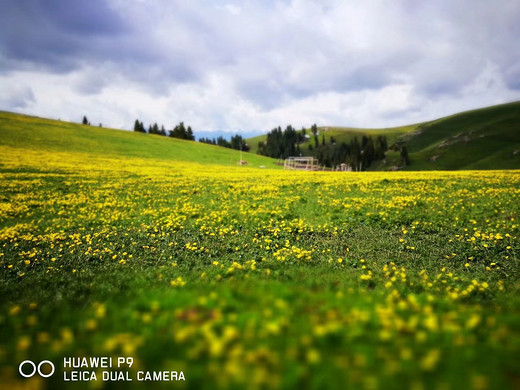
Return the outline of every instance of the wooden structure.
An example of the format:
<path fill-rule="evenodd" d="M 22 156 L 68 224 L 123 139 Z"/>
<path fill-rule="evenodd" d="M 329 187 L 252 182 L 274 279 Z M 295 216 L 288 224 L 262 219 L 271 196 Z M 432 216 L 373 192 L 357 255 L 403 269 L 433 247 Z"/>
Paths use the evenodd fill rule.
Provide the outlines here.
<path fill-rule="evenodd" d="M 352 171 L 352 167 L 349 165 L 345 163 L 341 163 L 343 164 L 340 164 L 339 169 L 340 171 L 345 172 L 350 172 Z"/>
<path fill-rule="evenodd" d="M 288 157 L 284 163 L 284 169 L 293 170 L 302 170 L 315 171 L 319 169 L 318 160 L 312 157 Z"/>

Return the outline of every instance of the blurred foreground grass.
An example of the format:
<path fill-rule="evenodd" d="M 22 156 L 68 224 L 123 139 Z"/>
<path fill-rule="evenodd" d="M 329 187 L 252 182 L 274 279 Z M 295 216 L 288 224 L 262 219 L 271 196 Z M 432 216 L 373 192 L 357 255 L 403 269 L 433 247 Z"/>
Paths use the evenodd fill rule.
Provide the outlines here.
<path fill-rule="evenodd" d="M 60 151 L 46 152 L 2 146 L 0 166 L 0 385 L 16 388 L 214 388 L 509 389 L 520 387 L 519 239 L 520 177 L 519 171 L 400 173 L 307 173 L 246 169 L 148 159 Z M 130 371 L 184 371 L 185 382 L 64 382 L 60 361 L 67 356 L 133 356 L 136 362 Z M 37 362 L 48 359 L 56 363 L 58 372 L 49 379 L 24 379 L 18 373 L 18 364 L 27 358 Z"/>

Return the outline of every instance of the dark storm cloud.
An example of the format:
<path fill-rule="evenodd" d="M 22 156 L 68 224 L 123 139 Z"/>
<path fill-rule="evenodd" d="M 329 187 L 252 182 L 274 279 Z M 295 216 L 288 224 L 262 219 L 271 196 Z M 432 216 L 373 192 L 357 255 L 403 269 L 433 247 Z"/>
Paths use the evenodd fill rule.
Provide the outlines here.
<path fill-rule="evenodd" d="M 102 37 L 114 40 L 125 33 L 128 29 L 113 10 L 100 0 L 92 0 L 88 2 L 60 0 L 4 0 L 1 5 L 0 22 L 0 48 L 2 55 L 13 67 L 28 66 L 39 67 L 43 66 L 54 72 L 61 72 L 70 70 L 76 66 L 86 57 L 107 49 L 101 45 L 96 49 L 97 38 Z"/>
<path fill-rule="evenodd" d="M 52 23 L 64 32 L 85 37 L 104 35 L 104 36 L 119 35 L 127 31 L 127 27 L 115 12 L 107 6 L 106 2 L 102 0 L 89 0 L 88 2 L 64 0 L 46 0 L 42 2 L 42 11 Z"/>
<path fill-rule="evenodd" d="M 97 94 L 113 81 L 125 79 L 142 85 L 153 94 L 158 95 L 168 94 L 171 82 L 187 82 L 196 78 L 197 67 L 183 61 L 185 52 L 165 51 L 161 41 L 153 37 L 154 29 L 145 22 L 131 25 L 140 15 L 125 15 L 110 6 L 109 1 L 99 0 L 80 1 L 60 0 L 4 0 L 1 5 L 0 20 L 0 65 L 3 72 L 18 70 L 42 71 L 61 74 L 80 71 L 86 67 L 95 67 L 99 73 L 111 73 L 111 77 L 102 76 L 87 72 L 78 83 L 73 85 L 80 94 Z"/>
<path fill-rule="evenodd" d="M 29 72 L 34 82 L 48 83 L 54 74 L 64 85 L 60 96 L 79 96 L 91 99 L 93 106 L 106 103 L 100 97 L 109 92 L 111 102 L 125 100 L 125 105 L 162 114 L 187 112 L 214 127 L 251 126 L 251 118 L 263 118 L 270 124 L 269 114 L 285 119 L 291 116 L 316 117 L 337 122 L 347 108 L 369 119 L 408 118 L 421 115 L 416 108 L 449 98 L 466 102 L 460 106 L 465 108 L 472 104 L 490 104 L 516 96 L 520 90 L 520 54 L 517 42 L 520 31 L 520 3 L 516 0 L 498 0 L 492 4 L 486 0 L 440 0 L 432 2 L 369 0 L 365 1 L 315 0 L 262 1 L 204 0 L 193 2 L 181 0 L 5 0 L 0 3 L 0 81 L 14 86 L 23 75 L 9 79 L 9 74 Z M 37 103 L 44 87 L 32 86 Z M 10 101 L 8 92 L 4 92 L 4 101 Z M 145 94 L 145 100 L 131 98 Z M 155 102 L 161 100 L 162 107 L 157 109 Z"/>

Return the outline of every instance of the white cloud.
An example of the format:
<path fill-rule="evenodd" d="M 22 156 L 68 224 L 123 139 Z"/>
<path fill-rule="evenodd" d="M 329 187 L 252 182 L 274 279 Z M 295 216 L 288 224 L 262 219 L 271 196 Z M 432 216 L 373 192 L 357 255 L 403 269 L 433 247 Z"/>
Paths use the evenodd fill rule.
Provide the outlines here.
<path fill-rule="evenodd" d="M 27 84 L 23 83 L 14 83 L 10 80 L 6 79 L 2 80 L 0 78 L 0 107 L 8 107 L 14 110 L 23 110 L 31 106 L 35 102 L 35 98 L 34 94 L 32 90 Z"/>
<path fill-rule="evenodd" d="M 235 16 L 240 15 L 241 11 L 241 7 L 231 4 L 227 4 L 223 7 L 233 15 Z"/>
<path fill-rule="evenodd" d="M 6 0 L 4 18 L 6 28 L 0 27 L 0 57 L 4 70 L 0 72 L 0 108 L 77 121 L 85 114 L 93 122 L 130 129 L 136 117 L 147 123 L 156 121 L 169 127 L 182 120 L 201 130 L 219 129 L 232 131 L 267 130 L 278 125 L 308 126 L 312 124 L 372 127 L 385 127 L 431 119 L 466 109 L 520 99 L 520 54 L 517 44 L 520 4 L 513 0 L 499 0 L 500 4 L 479 0 L 425 2 L 372 0 L 368 1 L 312 0 L 234 2 L 205 0 L 201 2 L 117 0 L 94 2 L 104 12 L 91 12 L 97 19 L 82 18 L 81 36 L 77 26 L 63 25 L 59 15 L 67 15 L 74 7 L 73 2 L 60 1 L 60 14 L 31 26 L 26 15 L 50 15 L 53 10 L 20 12 L 21 3 L 28 10 L 33 3 L 23 0 Z M 19 34 L 14 37 L 8 29 L 19 25 Z M 103 27 L 102 32 L 96 31 L 97 23 Z M 73 28 L 75 36 L 66 33 Z"/>

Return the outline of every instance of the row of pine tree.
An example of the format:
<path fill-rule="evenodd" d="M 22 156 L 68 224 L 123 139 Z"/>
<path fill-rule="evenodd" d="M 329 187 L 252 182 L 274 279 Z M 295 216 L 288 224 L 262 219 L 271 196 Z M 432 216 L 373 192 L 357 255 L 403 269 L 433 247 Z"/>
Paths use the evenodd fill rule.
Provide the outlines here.
<path fill-rule="evenodd" d="M 220 136 L 217 138 L 199 138 L 199 142 L 205 143 L 218 146 L 245 151 L 243 152 L 248 152 L 250 149 L 250 147 L 242 136 L 237 134 L 231 137 L 230 141 L 227 141 L 224 137 Z"/>
<path fill-rule="evenodd" d="M 325 134 L 321 134 L 321 141 L 320 143 L 318 127 L 314 123 L 310 129 L 310 135 L 303 127 L 299 132 L 289 124 L 283 131 L 281 127 L 274 128 L 268 133 L 265 141 L 261 141 L 258 146 L 258 153 L 270 157 L 280 159 L 285 159 L 292 156 L 303 156 L 314 157 L 318 159 L 320 163 L 328 167 L 337 167 L 342 164 L 346 164 L 350 166 L 352 170 L 357 171 L 365 170 L 375 161 L 384 159 L 388 146 L 388 142 L 385 136 L 380 135 L 376 137 L 364 135 L 360 138 L 356 137 L 352 138 L 349 143 L 344 142 L 338 143 L 332 135 L 327 141 Z"/>
<path fill-rule="evenodd" d="M 159 128 L 157 123 L 148 126 L 148 130 L 147 131 L 143 123 L 136 119 L 134 125 L 134 131 L 144 133 L 153 134 L 172 137 L 187 140 L 195 140 L 195 137 L 192 128 L 189 126 L 186 127 L 182 121 L 172 129 L 167 132 L 163 125 Z"/>

